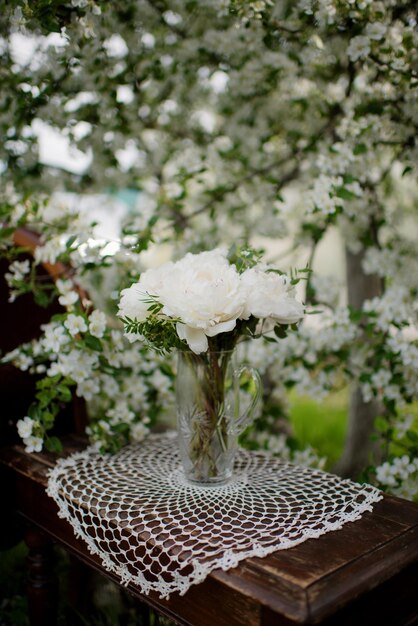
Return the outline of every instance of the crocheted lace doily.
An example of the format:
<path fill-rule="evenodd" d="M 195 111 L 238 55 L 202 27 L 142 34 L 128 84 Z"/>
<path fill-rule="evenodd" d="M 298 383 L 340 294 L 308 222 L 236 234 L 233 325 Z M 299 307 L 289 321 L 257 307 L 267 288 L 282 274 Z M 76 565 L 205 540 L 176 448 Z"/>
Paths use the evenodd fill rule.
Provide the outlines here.
<path fill-rule="evenodd" d="M 383 496 L 371 485 L 361 485 L 318 470 L 299 466 L 278 460 L 264 453 L 240 451 L 235 464 L 235 478 L 225 486 L 202 487 L 188 484 L 183 477 L 177 452 L 177 440 L 171 435 L 150 435 L 145 441 L 125 448 L 113 456 L 101 456 L 93 447 L 62 460 L 50 472 L 48 494 L 58 503 L 60 516 L 69 521 L 77 536 L 83 537 L 91 552 L 100 556 L 105 568 L 116 573 L 124 584 L 135 583 L 144 594 L 155 590 L 165 599 L 174 591 L 184 594 L 192 584 L 200 583 L 213 569 L 220 568 L 226 570 L 237 565 L 240 560 L 252 556 L 262 557 L 274 551 L 289 548 L 306 540 L 340 528 L 344 523 L 356 520 Z"/>

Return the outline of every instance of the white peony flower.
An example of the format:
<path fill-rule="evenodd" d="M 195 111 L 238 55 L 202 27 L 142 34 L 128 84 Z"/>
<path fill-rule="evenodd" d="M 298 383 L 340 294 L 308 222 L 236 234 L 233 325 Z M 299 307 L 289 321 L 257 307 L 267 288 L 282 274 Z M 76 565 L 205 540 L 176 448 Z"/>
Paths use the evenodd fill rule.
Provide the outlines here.
<path fill-rule="evenodd" d="M 156 269 L 148 270 L 141 275 L 140 281 L 127 289 L 123 290 L 118 315 L 133 318 L 139 321 L 146 319 L 149 313 L 149 296 L 156 296 L 163 307 L 160 315 L 181 320 L 177 325 L 177 332 L 180 338 L 186 341 L 191 349 L 197 354 L 206 351 L 208 347 L 208 337 L 233 330 L 243 310 L 245 297 L 241 289 L 240 277 L 235 267 L 230 265 L 224 252 L 219 249 L 199 254 L 188 254 L 177 263 L 168 263 Z"/>
<path fill-rule="evenodd" d="M 150 269 L 142 273 L 139 282 L 135 283 L 128 288 L 122 290 L 118 313 L 119 317 L 126 317 L 140 321 L 145 320 L 149 314 L 150 298 L 158 296 L 161 292 L 164 280 L 167 276 L 174 263 L 169 262 L 157 268 Z"/>
<path fill-rule="evenodd" d="M 170 275 L 164 285 L 161 295 L 160 300 L 164 306 L 162 311 L 165 315 L 182 320 L 177 325 L 177 332 L 180 338 L 187 342 L 192 351 L 198 354 L 206 351 L 208 347 L 208 338 L 235 329 L 237 319 L 241 317 L 244 308 L 245 296 L 242 290 L 240 276 L 235 267 L 229 264 L 225 254 L 218 250 L 196 254 L 188 254 L 180 261 L 173 265 Z"/>
<path fill-rule="evenodd" d="M 259 319 L 272 318 L 278 322 L 284 324 L 291 324 L 300 320 L 304 314 L 304 308 L 302 304 L 294 298 L 294 290 L 285 276 L 272 272 L 267 272 L 261 267 L 256 267 L 246 270 L 242 275 L 242 283 L 246 298 L 245 308 L 241 318 L 246 319 L 252 315 Z"/>

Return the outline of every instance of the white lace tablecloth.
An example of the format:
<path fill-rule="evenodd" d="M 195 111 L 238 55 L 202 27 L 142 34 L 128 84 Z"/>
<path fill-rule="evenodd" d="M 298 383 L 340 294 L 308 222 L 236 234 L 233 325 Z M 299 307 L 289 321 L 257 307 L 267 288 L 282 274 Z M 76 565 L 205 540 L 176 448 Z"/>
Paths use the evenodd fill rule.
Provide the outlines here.
<path fill-rule="evenodd" d="M 229 569 L 237 565 L 240 560 L 253 556 L 262 557 L 274 551 L 289 548 L 304 541 L 341 528 L 343 524 L 357 520 L 383 497 L 381 492 L 369 485 L 361 485 L 321 471 L 284 462 L 264 453 L 239 451 L 235 466 L 235 478 L 225 486 L 201 487 L 190 485 L 183 477 L 177 452 L 177 441 L 173 435 L 151 435 L 142 443 L 127 446 L 114 456 L 102 456 L 92 448 L 60 461 L 50 473 L 48 493 L 59 505 L 59 515 L 70 522 L 77 536 L 82 537 L 93 554 L 99 555 L 105 568 L 116 573 L 124 584 L 135 583 L 144 594 L 156 590 L 163 599 L 173 592 L 185 593 L 191 585 L 202 581 L 215 568 Z"/>

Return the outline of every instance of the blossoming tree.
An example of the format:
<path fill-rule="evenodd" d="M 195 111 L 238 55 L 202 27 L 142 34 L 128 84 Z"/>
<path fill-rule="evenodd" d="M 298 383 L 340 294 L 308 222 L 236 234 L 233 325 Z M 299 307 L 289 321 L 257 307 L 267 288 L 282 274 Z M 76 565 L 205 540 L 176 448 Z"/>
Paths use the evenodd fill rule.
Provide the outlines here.
<path fill-rule="evenodd" d="M 382 484 L 411 498 L 417 491 L 418 428 L 408 407 L 417 395 L 416 274 L 414 205 L 418 196 L 413 171 L 416 154 L 416 19 L 413 2 L 385 0 L 213 1 L 139 0 L 117 3 L 82 0 L 22 3 L 14 0 L 0 29 L 2 90 L 1 115 L 2 211 L 5 222 L 2 250 L 12 262 L 8 278 L 13 295 L 32 289 L 40 301 L 46 297 L 28 262 L 19 260 L 10 237 L 15 226 L 29 225 L 41 233 L 43 244 L 36 252 L 35 262 L 69 260 L 97 306 L 111 312 L 115 302 L 102 296 L 129 286 L 144 268 L 144 252 L 151 241 L 171 244 L 174 255 L 240 240 L 290 240 L 292 252 L 287 261 L 314 263 L 317 249 L 331 228 L 340 230 L 346 255 L 347 283 L 339 290 L 330 289 L 332 279 L 307 274 L 305 302 L 319 310 L 315 324 L 304 323 L 299 333 L 248 351 L 268 382 L 265 403 L 271 410 L 271 399 L 283 385 L 318 397 L 348 381 L 353 387 L 347 440 L 339 471 L 354 474 L 384 456 L 375 476 Z M 60 302 L 69 311 L 46 327 L 42 340 L 9 356 L 19 365 L 46 374 L 40 392 L 51 415 L 58 409 L 53 394 L 58 380 L 92 403 L 92 436 L 110 441 L 143 435 L 147 422 L 156 419 L 169 394 L 172 375 L 167 363 L 124 346 L 118 326 L 75 296 L 71 281 L 56 283 Z M 74 206 L 59 206 L 57 191 L 88 192 L 129 188 L 140 191 L 140 201 L 123 222 L 116 253 L 109 255 L 106 241 L 92 243 L 92 231 Z M 59 130 L 84 158 L 85 168 L 74 174 L 39 152 L 39 129 L 42 123 Z M 45 433 L 45 407 L 37 405 L 20 429 L 40 447 Z M 22 32 L 34 49 L 29 59 L 19 56 Z M 258 440 L 271 447 L 277 444 L 277 435 L 258 433 Z M 259 428 L 274 429 L 266 411 Z M 374 429 L 380 441 L 370 439 Z"/>

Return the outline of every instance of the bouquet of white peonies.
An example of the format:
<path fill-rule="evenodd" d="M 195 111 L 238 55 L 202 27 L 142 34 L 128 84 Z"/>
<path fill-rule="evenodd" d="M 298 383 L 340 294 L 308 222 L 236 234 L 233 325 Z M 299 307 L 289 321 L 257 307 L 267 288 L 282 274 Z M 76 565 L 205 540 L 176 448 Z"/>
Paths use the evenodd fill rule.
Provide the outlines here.
<path fill-rule="evenodd" d="M 304 315 L 304 306 L 295 297 L 294 283 L 299 279 L 291 279 L 278 270 L 260 262 L 260 257 L 251 250 L 244 250 L 241 256 L 228 257 L 226 250 L 217 249 L 196 254 L 190 253 L 177 262 L 170 262 L 144 272 L 137 283 L 122 291 L 118 313 L 125 326 L 125 334 L 130 341 L 145 340 L 158 351 L 168 351 L 174 348 L 189 349 L 197 355 L 212 350 L 232 350 L 240 338 L 261 336 L 271 329 L 279 337 L 284 336 L 287 326 L 296 324 Z"/>

